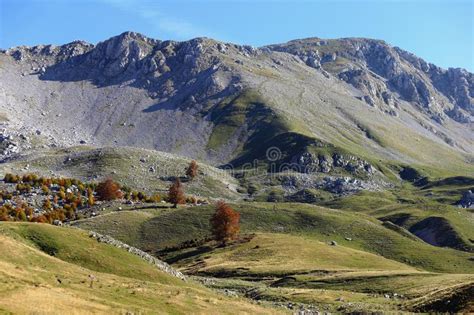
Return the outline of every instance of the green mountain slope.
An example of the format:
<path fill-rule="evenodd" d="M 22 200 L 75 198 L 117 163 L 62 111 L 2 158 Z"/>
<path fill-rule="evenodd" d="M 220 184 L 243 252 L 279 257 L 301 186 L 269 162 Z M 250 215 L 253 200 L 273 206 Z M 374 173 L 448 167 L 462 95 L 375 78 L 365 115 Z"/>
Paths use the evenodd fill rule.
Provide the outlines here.
<path fill-rule="evenodd" d="M 111 212 L 105 215 L 78 221 L 73 224 L 86 229 L 93 229 L 131 243 L 162 258 L 186 273 L 214 288 L 232 290 L 253 299 L 271 301 L 279 303 L 300 303 L 335 312 L 354 312 L 381 311 L 385 312 L 418 310 L 431 311 L 470 311 L 469 297 L 474 283 L 474 264 L 469 253 L 452 249 L 436 247 L 425 243 L 407 230 L 396 229 L 360 212 L 343 211 L 296 203 L 252 203 L 246 202 L 232 205 L 241 215 L 241 239 L 223 247 L 209 239 L 209 219 L 213 211 L 211 206 L 180 208 L 174 210 L 148 209 L 129 211 Z"/>
<path fill-rule="evenodd" d="M 192 282 L 185 282 L 162 272 L 139 258 L 123 250 L 107 245 L 98 243 L 89 237 L 86 232 L 69 228 L 62 228 L 41 224 L 28 224 L 0 223 L 1 268 L 0 275 L 0 310 L 17 314 L 29 314 L 33 309 L 38 313 L 59 314 L 63 313 L 86 314 L 94 313 L 102 314 L 134 312 L 143 313 L 182 314 L 192 312 L 205 314 L 214 313 L 240 312 L 249 314 L 258 313 L 274 313 L 279 311 L 263 308 L 249 303 L 241 299 L 224 297 Z"/>
<path fill-rule="evenodd" d="M 329 242 L 333 240 L 347 247 L 372 253 L 421 269 L 437 272 L 462 273 L 470 273 L 474 271 L 474 262 L 468 259 L 471 254 L 451 249 L 441 248 L 429 245 L 420 240 L 413 239 L 383 226 L 381 222 L 367 215 L 336 210 L 303 204 L 244 203 L 233 205 L 235 209 L 241 213 L 242 233 L 262 232 L 271 233 L 286 233 L 292 235 L 302 235 L 318 241 Z M 107 215 L 78 221 L 73 224 L 83 228 L 93 230 L 127 241 L 132 241 L 132 245 L 160 255 L 160 251 L 168 247 L 174 247 L 185 241 L 195 239 L 201 239 L 209 236 L 209 219 L 213 211 L 213 206 L 202 206 L 168 211 L 156 210 L 151 209 L 147 211 L 150 215 L 144 216 L 138 211 L 112 213 Z M 125 231 L 140 231 L 138 235 L 131 235 Z"/>

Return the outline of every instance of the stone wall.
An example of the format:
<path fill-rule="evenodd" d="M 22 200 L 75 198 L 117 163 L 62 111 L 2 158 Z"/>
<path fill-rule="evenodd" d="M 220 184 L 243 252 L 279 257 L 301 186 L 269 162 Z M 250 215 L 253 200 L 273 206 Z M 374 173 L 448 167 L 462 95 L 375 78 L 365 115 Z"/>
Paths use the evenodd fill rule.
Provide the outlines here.
<path fill-rule="evenodd" d="M 99 242 L 109 244 L 121 249 L 123 249 L 133 254 L 138 256 L 142 259 L 155 266 L 159 269 L 164 272 L 180 279 L 186 281 L 186 277 L 180 272 L 171 267 L 170 265 L 150 255 L 139 249 L 119 241 L 107 235 L 103 235 L 93 231 L 89 231 L 89 236 L 95 239 Z"/>

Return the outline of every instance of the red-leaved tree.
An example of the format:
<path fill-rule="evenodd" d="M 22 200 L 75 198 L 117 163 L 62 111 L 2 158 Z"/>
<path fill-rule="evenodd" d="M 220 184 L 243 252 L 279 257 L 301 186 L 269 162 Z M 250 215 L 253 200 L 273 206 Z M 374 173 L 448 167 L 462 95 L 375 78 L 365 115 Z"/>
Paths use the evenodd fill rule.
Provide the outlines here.
<path fill-rule="evenodd" d="M 172 203 L 174 208 L 176 208 L 178 204 L 184 204 L 186 200 L 182 185 L 182 184 L 179 178 L 176 178 L 175 182 L 170 186 L 168 193 L 168 202 Z"/>
<path fill-rule="evenodd" d="M 122 198 L 123 195 L 120 189 L 120 185 L 112 180 L 113 179 L 108 178 L 97 186 L 96 190 L 98 197 L 102 200 L 114 200 L 120 198 Z"/>
<path fill-rule="evenodd" d="M 216 210 L 214 214 L 210 219 L 211 227 L 211 231 L 215 239 L 225 244 L 229 241 L 234 239 L 238 236 L 240 229 L 240 213 L 235 211 L 228 205 L 223 201 L 219 201 L 216 206 Z"/>
<path fill-rule="evenodd" d="M 196 161 L 194 160 L 192 160 L 186 171 L 186 176 L 190 178 L 190 179 L 194 179 L 197 176 L 198 172 L 198 165 Z"/>

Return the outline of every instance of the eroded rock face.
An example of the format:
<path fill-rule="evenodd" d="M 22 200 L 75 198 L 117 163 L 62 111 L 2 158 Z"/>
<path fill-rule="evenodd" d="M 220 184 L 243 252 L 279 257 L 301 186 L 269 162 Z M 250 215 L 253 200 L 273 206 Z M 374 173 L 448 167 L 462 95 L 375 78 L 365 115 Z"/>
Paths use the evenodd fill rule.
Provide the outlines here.
<path fill-rule="evenodd" d="M 327 71 L 356 88 L 363 94 L 357 97 L 371 106 L 380 108 L 390 114 L 394 114 L 390 107 L 396 106 L 399 101 L 405 101 L 417 104 L 420 108 L 432 115 L 435 120 L 441 123 L 446 115 L 459 122 L 466 123 L 474 121 L 474 75 L 463 69 L 453 68 L 446 70 L 429 63 L 397 47 L 393 47 L 382 41 L 365 39 L 351 39 L 323 40 L 316 38 L 307 39 L 291 41 L 285 44 L 268 46 L 272 49 L 297 55 L 310 66 Z"/>
<path fill-rule="evenodd" d="M 210 97 L 228 88 L 230 82 L 221 75 L 216 73 L 219 69 L 219 59 L 214 52 L 218 51 L 218 45 L 223 45 L 208 39 L 198 38 L 185 42 L 165 41 L 155 40 L 133 32 L 126 32 L 94 45 L 79 41 L 61 46 L 50 46 L 19 47 L 7 50 L 6 54 L 12 56 L 19 62 L 32 64 L 32 73 L 39 74 L 40 80 L 57 81 L 75 81 L 88 80 L 99 86 L 106 86 L 126 84 L 149 90 L 150 96 L 158 99 L 169 98 L 179 93 L 184 94 L 182 99 L 193 98 L 199 100 Z M 251 50 L 240 48 L 248 54 Z M 236 92 L 231 90 L 228 94 Z"/>
<path fill-rule="evenodd" d="M 464 192 L 462 197 L 460 201 L 457 203 L 459 207 L 466 208 L 474 208 L 474 194 L 471 190 L 467 190 L 469 191 Z"/>
<path fill-rule="evenodd" d="M 279 180 L 281 183 L 282 187 L 288 194 L 288 200 L 299 200 L 307 194 L 303 192 L 307 189 L 319 189 L 338 195 L 349 195 L 362 190 L 376 191 L 382 188 L 386 183 L 369 180 L 363 180 L 351 177 L 333 176 L 315 177 L 308 174 L 288 174 L 279 176 Z M 309 196 L 309 199 L 303 202 L 313 202 Z"/>
<path fill-rule="evenodd" d="M 337 153 L 330 155 L 318 154 L 318 155 L 308 152 L 303 152 L 292 157 L 291 164 L 299 171 L 303 173 L 312 173 L 314 172 L 327 173 L 344 170 L 355 175 L 365 175 L 370 176 L 374 174 L 376 170 L 371 164 L 357 157 L 349 155 L 345 155 Z"/>

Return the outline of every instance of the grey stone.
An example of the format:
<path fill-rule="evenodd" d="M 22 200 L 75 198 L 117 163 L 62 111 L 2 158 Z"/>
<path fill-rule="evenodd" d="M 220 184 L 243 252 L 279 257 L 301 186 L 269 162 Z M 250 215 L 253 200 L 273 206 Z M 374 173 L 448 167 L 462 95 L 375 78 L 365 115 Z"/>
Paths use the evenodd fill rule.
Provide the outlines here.
<path fill-rule="evenodd" d="M 151 264 L 155 266 L 162 271 L 167 273 L 182 280 L 186 281 L 186 277 L 180 272 L 176 270 L 166 263 L 136 248 L 124 243 L 114 239 L 111 236 L 103 235 L 93 231 L 90 231 L 89 234 L 90 237 L 95 239 L 99 242 L 108 244 L 127 251 L 137 256 Z"/>

